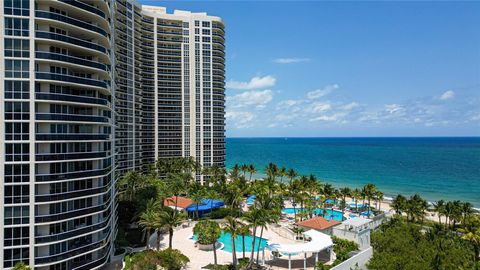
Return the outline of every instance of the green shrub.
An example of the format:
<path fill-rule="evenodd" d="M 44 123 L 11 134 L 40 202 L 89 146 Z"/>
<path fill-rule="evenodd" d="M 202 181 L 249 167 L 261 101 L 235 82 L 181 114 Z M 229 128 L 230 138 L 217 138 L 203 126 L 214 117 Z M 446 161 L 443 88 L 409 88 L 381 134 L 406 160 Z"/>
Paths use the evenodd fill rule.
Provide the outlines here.
<path fill-rule="evenodd" d="M 179 270 L 185 267 L 189 261 L 188 257 L 182 254 L 179 250 L 173 249 L 166 249 L 161 251 L 147 250 L 133 254 L 125 256 L 125 270 L 156 270 L 159 265 L 162 269 L 171 270 Z"/>
<path fill-rule="evenodd" d="M 222 207 L 220 208 L 214 209 L 212 212 L 205 215 L 203 216 L 213 219 L 222 219 L 228 216 L 238 216 L 239 212 L 238 210 L 233 210 L 229 208 Z"/>
<path fill-rule="evenodd" d="M 334 265 L 336 265 L 348 259 L 349 257 L 349 253 L 353 251 L 358 250 L 358 244 L 352 241 L 347 240 L 339 238 L 335 236 L 331 236 L 334 244 L 334 251 L 336 255 L 337 259 L 335 260 Z"/>

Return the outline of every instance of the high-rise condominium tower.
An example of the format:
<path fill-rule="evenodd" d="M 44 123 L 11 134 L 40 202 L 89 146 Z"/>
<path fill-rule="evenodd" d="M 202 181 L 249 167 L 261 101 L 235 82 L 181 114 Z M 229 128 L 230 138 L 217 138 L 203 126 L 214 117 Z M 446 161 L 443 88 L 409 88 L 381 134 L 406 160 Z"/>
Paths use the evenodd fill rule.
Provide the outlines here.
<path fill-rule="evenodd" d="M 115 182 L 118 176 L 129 170 L 140 169 L 160 158 L 171 157 L 192 156 L 204 166 L 224 165 L 224 30 L 220 18 L 180 10 L 168 15 L 164 8 L 142 6 L 130 0 L 0 0 L 0 236 L 0 268 L 9 268 L 21 261 L 36 269 L 96 269 L 107 263 L 113 253 L 113 241 L 116 231 Z"/>
<path fill-rule="evenodd" d="M 141 6 L 131 1 L 117 0 L 115 26 L 116 62 L 115 67 L 117 72 L 116 85 L 116 147 L 118 154 L 118 172 L 122 173 L 128 170 L 141 168 L 161 158 L 170 157 L 192 157 L 204 167 L 216 165 L 224 166 L 225 155 L 224 126 L 224 28 L 220 18 L 201 13 L 193 13 L 186 11 L 176 11 L 172 14 L 167 14 L 165 7 Z M 202 176 L 198 174 L 197 181 L 203 181 Z"/>

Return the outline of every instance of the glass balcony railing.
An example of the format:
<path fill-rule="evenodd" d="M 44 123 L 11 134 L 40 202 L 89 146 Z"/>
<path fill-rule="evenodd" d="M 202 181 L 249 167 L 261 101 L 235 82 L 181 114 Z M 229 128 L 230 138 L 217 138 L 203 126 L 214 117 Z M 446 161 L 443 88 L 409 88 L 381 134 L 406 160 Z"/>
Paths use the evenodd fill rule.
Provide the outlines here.
<path fill-rule="evenodd" d="M 60 101 L 75 102 L 82 103 L 95 104 L 108 106 L 109 105 L 109 101 L 105 99 L 93 97 L 89 97 L 73 95 L 60 94 L 56 93 L 36 93 L 35 96 L 37 100 L 51 100 Z"/>
<path fill-rule="evenodd" d="M 72 44 L 91 49 L 107 54 L 109 54 L 109 51 L 104 47 L 95 43 L 80 39 L 64 35 L 49 32 L 41 31 L 36 31 L 35 33 L 35 37 L 37 38 L 50 39 Z"/>
<path fill-rule="evenodd" d="M 39 18 L 43 18 L 55 20 L 80 27 L 100 34 L 108 38 L 109 34 L 103 29 L 94 25 L 66 16 L 56 13 L 45 11 L 38 10 L 36 11 L 35 12 L 35 16 Z"/>
<path fill-rule="evenodd" d="M 67 219 L 78 216 L 87 215 L 106 210 L 110 207 L 109 203 L 111 202 L 109 201 L 105 202 L 100 205 L 91 206 L 80 209 L 62 213 L 57 214 L 37 215 L 36 214 L 35 221 L 36 223 L 40 223 L 57 221 Z"/>
<path fill-rule="evenodd" d="M 105 13 L 99 9 L 90 5 L 86 4 L 76 0 L 59 0 L 59 1 L 76 7 L 90 12 L 105 18 Z"/>
<path fill-rule="evenodd" d="M 64 74 L 60 74 L 47 72 L 36 72 L 35 71 L 36 79 L 51 80 L 67 82 L 79 84 L 87 85 L 109 89 L 110 87 L 110 83 L 109 81 L 105 81 L 74 76 Z"/>
<path fill-rule="evenodd" d="M 62 173 L 39 174 L 36 175 L 36 181 L 43 182 L 51 181 L 66 180 L 81 178 L 95 177 L 107 175 L 111 172 L 111 167 L 108 167 L 110 168 L 91 170 L 81 171 Z"/>
<path fill-rule="evenodd" d="M 66 154 L 58 153 L 51 153 L 37 154 L 35 155 L 36 161 L 43 161 L 62 160 L 83 159 L 101 158 L 106 157 L 109 152 L 107 151 L 103 151 L 101 152 L 95 152 L 73 153 L 64 153 Z"/>
<path fill-rule="evenodd" d="M 105 221 L 96 224 L 85 226 L 83 226 L 79 228 L 58 234 L 49 235 L 41 236 L 35 236 L 35 243 L 45 243 L 57 241 L 60 241 L 77 236 L 83 234 L 94 231 L 104 228 L 108 226 L 110 221 L 110 218 Z"/>
<path fill-rule="evenodd" d="M 86 190 L 75 191 L 71 192 L 55 194 L 50 194 L 36 195 L 35 197 L 35 201 L 38 202 L 48 202 L 59 201 L 61 200 L 74 198 L 87 196 L 92 195 L 101 195 L 101 194 L 106 192 L 109 190 L 109 186 L 104 186 L 102 187 L 94 188 Z"/>
<path fill-rule="evenodd" d="M 110 66 L 108 65 L 97 62 L 91 61 L 84 59 L 66 55 L 64 54 L 60 54 L 48 52 L 35 52 L 35 57 L 39 59 L 45 59 L 59 61 L 71 63 L 95 68 L 110 72 Z"/>
<path fill-rule="evenodd" d="M 103 246 L 108 245 L 109 242 L 107 240 L 110 236 L 110 231 L 109 231 L 104 238 L 99 241 L 89 244 L 84 245 L 80 247 L 55 255 L 46 256 L 42 257 L 35 257 L 35 264 L 40 264 L 49 263 L 53 262 L 67 259 L 73 256 L 79 255 L 95 249 L 99 248 Z"/>
<path fill-rule="evenodd" d="M 73 134 L 64 133 L 60 134 L 56 133 L 37 133 L 36 136 L 36 140 L 41 141 L 46 141 L 65 140 L 67 141 L 72 140 L 77 141 L 98 140 L 109 140 L 111 135 L 107 134 L 85 134 L 71 133 Z"/>
<path fill-rule="evenodd" d="M 105 123 L 109 121 L 109 118 L 101 116 L 82 115 L 70 114 L 64 114 L 44 113 L 36 113 L 36 120 L 49 120 L 66 121 L 70 121 L 91 122 L 98 122 Z"/>

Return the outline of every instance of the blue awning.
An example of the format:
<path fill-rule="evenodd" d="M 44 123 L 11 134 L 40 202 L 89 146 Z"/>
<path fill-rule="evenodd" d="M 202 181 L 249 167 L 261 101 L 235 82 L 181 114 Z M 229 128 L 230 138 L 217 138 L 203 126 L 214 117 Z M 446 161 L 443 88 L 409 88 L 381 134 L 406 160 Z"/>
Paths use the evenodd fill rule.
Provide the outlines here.
<path fill-rule="evenodd" d="M 200 212 L 214 209 L 219 208 L 225 205 L 223 201 L 210 199 L 203 199 L 201 203 L 198 204 L 198 211 Z M 195 202 L 186 209 L 187 212 L 193 212 L 197 211 L 197 204 Z"/>

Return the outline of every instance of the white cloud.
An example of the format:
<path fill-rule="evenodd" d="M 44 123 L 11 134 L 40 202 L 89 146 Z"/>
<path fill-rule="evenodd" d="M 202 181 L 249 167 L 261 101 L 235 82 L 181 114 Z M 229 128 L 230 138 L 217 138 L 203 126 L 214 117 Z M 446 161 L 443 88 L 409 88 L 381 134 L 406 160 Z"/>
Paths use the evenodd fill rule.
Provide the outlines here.
<path fill-rule="evenodd" d="M 308 62 L 312 59 L 308 58 L 299 58 L 295 57 L 293 58 L 278 58 L 273 60 L 274 63 L 281 64 L 288 64 L 304 62 Z"/>
<path fill-rule="evenodd" d="M 390 114 L 396 114 L 401 112 L 405 110 L 404 109 L 401 105 L 397 104 L 389 104 L 385 105 L 385 110 Z"/>
<path fill-rule="evenodd" d="M 455 92 L 451 90 L 449 90 L 445 92 L 440 96 L 440 100 L 446 100 L 453 99 L 455 96 Z"/>
<path fill-rule="evenodd" d="M 258 77 L 253 77 L 250 81 L 246 82 L 234 81 L 230 81 L 226 83 L 226 88 L 233 89 L 245 90 L 262 89 L 274 86 L 276 82 L 276 78 L 270 75 L 266 75 L 268 76 Z"/>
<path fill-rule="evenodd" d="M 310 119 L 309 121 L 313 122 L 316 121 L 333 122 L 339 121 L 341 122 L 345 122 L 345 120 L 340 121 L 342 118 L 346 116 L 346 113 L 334 113 L 336 114 L 328 115 L 321 115 L 317 117 Z"/>
<path fill-rule="evenodd" d="M 253 113 L 245 111 L 227 111 L 225 115 L 227 122 L 231 122 L 236 128 L 248 128 L 253 126 L 253 120 L 255 119 L 255 115 Z"/>
<path fill-rule="evenodd" d="M 334 85 L 329 85 L 325 87 L 322 89 L 318 89 L 307 93 L 307 97 L 310 99 L 317 99 L 325 96 L 329 94 L 335 90 L 339 88 L 340 87 L 336 84 L 332 84 Z"/>
<path fill-rule="evenodd" d="M 273 98 L 273 90 L 263 90 L 261 91 L 247 91 L 236 95 L 232 97 L 227 97 L 227 106 L 234 108 L 238 108 L 250 106 L 254 106 L 258 109 L 264 108 L 266 104 L 268 104 Z"/>
<path fill-rule="evenodd" d="M 332 107 L 330 103 L 322 102 L 315 102 L 306 108 L 307 113 L 308 112 L 313 113 L 322 113 L 331 109 Z"/>
<path fill-rule="evenodd" d="M 344 110 L 349 111 L 360 106 L 359 105 L 357 102 L 352 102 L 347 104 L 346 104 L 342 106 L 340 106 L 340 109 Z"/>

